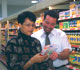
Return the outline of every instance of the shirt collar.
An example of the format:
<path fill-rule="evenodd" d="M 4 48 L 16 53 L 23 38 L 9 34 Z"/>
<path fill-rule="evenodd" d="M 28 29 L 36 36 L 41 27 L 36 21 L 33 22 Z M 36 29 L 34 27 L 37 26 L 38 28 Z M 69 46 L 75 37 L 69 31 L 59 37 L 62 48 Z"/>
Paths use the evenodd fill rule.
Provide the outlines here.
<path fill-rule="evenodd" d="M 45 32 L 43 28 L 40 33 L 41 38 L 42 37 L 45 36 Z"/>
<path fill-rule="evenodd" d="M 43 28 L 40 33 L 41 38 L 42 37 L 45 36 L 45 32 Z M 50 34 L 55 35 L 56 33 L 55 27 L 51 32 Z"/>
<path fill-rule="evenodd" d="M 54 28 L 51 32 L 52 35 L 56 35 L 56 29 Z"/>

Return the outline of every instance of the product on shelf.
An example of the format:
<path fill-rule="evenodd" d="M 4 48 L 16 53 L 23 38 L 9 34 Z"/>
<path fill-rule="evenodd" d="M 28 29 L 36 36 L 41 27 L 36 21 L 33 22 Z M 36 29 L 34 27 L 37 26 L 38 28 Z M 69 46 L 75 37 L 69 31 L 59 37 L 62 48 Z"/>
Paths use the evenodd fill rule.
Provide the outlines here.
<path fill-rule="evenodd" d="M 63 11 L 64 12 L 59 12 L 59 18 L 64 18 L 65 16 L 65 12 Z"/>
<path fill-rule="evenodd" d="M 68 16 L 69 15 L 69 10 L 65 11 L 62 12 L 59 14 L 59 20 L 62 20 L 59 22 L 59 27 L 61 30 L 65 30 L 67 36 L 70 44 L 71 44 L 72 47 L 72 51 L 71 54 L 69 55 L 69 61 L 72 65 L 77 65 L 78 68 L 78 70 L 80 70 L 80 32 L 79 29 L 80 29 L 80 20 L 79 20 L 79 17 L 80 17 L 80 1 L 77 1 L 77 2 L 72 2 L 72 3 L 70 3 L 70 16 Z M 63 18 L 62 15 L 60 15 L 64 13 L 65 14 Z M 71 19 L 71 18 L 74 18 L 74 19 Z M 79 68 L 78 65 L 79 65 Z M 65 13 L 66 13 L 66 14 Z M 67 19 L 67 20 L 66 19 Z M 69 20 L 68 20 L 69 19 Z"/>
<path fill-rule="evenodd" d="M 70 63 L 80 65 L 80 48 L 72 48 L 72 52 L 70 56 L 69 55 L 69 59 Z"/>
<path fill-rule="evenodd" d="M 67 21 L 61 22 L 59 24 L 59 28 L 62 29 L 74 29 L 78 28 L 76 29 L 80 28 L 80 20 L 69 20 L 71 21 Z"/>
<path fill-rule="evenodd" d="M 70 16 L 73 16 L 80 15 L 80 1 L 74 1 L 76 2 L 71 2 L 70 5 Z"/>
<path fill-rule="evenodd" d="M 39 18 L 38 17 L 35 23 L 36 27 L 33 32 L 35 32 L 41 29 L 42 29 L 43 17 L 45 15 L 41 14 Z"/>
<path fill-rule="evenodd" d="M 71 2 L 70 5 L 70 16 L 73 16 L 77 14 L 77 11 L 76 6 L 77 6 L 76 2 Z"/>
<path fill-rule="evenodd" d="M 36 23 L 35 21 L 36 26 L 41 26 L 41 25 L 43 21 L 41 18 L 37 18 Z"/>
<path fill-rule="evenodd" d="M 66 33 L 69 41 L 71 45 L 72 44 L 80 45 L 80 33 L 78 32 L 74 33 L 76 32 L 70 32 L 72 33 L 68 32 L 69 33 Z"/>
<path fill-rule="evenodd" d="M 59 28 L 62 29 L 63 29 L 63 22 L 60 22 L 59 24 Z"/>
<path fill-rule="evenodd" d="M 77 20 L 77 27 L 80 28 L 80 20 Z"/>
<path fill-rule="evenodd" d="M 59 13 L 59 20 L 62 20 L 72 18 L 80 17 L 80 1 L 74 1 L 76 2 L 71 2 L 70 5 L 69 9 L 70 7 L 70 9 L 66 11 L 60 12 Z"/>
<path fill-rule="evenodd" d="M 65 11 L 65 18 L 68 17 L 70 17 L 70 10 L 66 10 L 68 11 Z"/>
<path fill-rule="evenodd" d="M 77 14 L 76 8 L 72 9 L 70 9 L 70 16 L 76 16 Z"/>
<path fill-rule="evenodd" d="M 80 4 L 78 5 L 77 6 L 77 14 L 80 15 Z"/>

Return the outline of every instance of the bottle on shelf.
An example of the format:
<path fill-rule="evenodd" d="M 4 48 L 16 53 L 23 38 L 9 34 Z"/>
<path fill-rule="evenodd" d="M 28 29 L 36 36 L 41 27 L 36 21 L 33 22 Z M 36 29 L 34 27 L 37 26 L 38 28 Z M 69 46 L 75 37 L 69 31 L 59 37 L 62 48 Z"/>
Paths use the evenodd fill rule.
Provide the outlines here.
<path fill-rule="evenodd" d="M 80 20 L 77 20 L 77 27 L 80 28 Z"/>
<path fill-rule="evenodd" d="M 75 34 L 75 44 L 77 44 L 77 31 Z"/>
<path fill-rule="evenodd" d="M 76 52 L 74 47 L 73 46 L 71 54 L 73 54 L 73 56 Z"/>
<path fill-rule="evenodd" d="M 77 39 L 77 43 L 79 46 L 80 42 L 80 33 L 78 31 Z"/>

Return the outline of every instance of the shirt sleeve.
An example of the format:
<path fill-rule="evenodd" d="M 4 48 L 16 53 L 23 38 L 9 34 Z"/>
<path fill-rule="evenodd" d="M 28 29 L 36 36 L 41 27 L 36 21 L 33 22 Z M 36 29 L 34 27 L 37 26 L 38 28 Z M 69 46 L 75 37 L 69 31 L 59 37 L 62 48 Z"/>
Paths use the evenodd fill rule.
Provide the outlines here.
<path fill-rule="evenodd" d="M 19 61 L 19 59 L 17 51 L 17 47 L 16 43 L 9 41 L 6 46 L 5 50 L 5 54 L 7 59 L 6 61 L 8 66 L 8 70 L 24 70 L 23 67 L 25 63 L 24 61 Z"/>
<path fill-rule="evenodd" d="M 63 49 L 63 50 L 68 48 L 68 50 L 69 48 L 71 52 L 71 49 L 72 51 L 71 46 L 69 42 L 66 34 L 64 33 L 62 33 L 61 38 L 61 45 Z"/>

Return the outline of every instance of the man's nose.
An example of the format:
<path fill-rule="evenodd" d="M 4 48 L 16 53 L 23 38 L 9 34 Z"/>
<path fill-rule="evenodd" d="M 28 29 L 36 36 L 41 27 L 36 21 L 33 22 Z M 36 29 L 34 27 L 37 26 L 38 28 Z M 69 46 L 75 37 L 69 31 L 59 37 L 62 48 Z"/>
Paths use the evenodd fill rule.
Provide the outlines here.
<path fill-rule="evenodd" d="M 50 28 L 51 26 L 51 24 L 48 24 L 47 27 Z"/>

